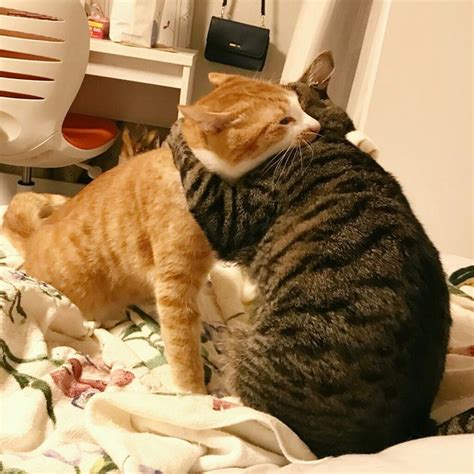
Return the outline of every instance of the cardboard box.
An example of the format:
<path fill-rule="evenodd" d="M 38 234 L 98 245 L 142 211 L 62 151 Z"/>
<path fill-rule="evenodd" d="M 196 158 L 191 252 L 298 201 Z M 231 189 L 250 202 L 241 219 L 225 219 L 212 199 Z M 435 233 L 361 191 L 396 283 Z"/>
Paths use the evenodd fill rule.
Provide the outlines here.
<path fill-rule="evenodd" d="M 110 23 L 108 19 L 104 18 L 88 18 L 89 29 L 89 33 L 91 38 L 103 39 L 107 39 L 109 35 L 109 29 Z"/>

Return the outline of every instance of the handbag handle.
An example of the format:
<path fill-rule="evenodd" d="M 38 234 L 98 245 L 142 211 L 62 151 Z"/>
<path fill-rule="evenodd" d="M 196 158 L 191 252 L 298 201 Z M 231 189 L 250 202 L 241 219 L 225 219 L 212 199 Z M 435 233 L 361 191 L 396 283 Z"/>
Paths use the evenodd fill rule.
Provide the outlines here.
<path fill-rule="evenodd" d="M 265 16 L 266 12 L 265 11 L 265 0 L 261 0 L 261 26 L 264 27 L 265 27 Z M 227 7 L 227 0 L 223 0 L 222 5 L 221 14 L 221 18 L 225 17 L 224 16 L 225 10 L 226 5 Z"/>

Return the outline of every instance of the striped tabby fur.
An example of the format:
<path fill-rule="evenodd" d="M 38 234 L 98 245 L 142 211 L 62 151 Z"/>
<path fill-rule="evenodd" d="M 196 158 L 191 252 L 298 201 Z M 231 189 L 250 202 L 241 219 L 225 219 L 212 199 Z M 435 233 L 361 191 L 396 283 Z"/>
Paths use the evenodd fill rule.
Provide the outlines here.
<path fill-rule="evenodd" d="M 346 141 L 344 135 L 354 128 L 346 113 L 328 101 L 324 85 L 311 83 L 311 74 L 305 73 L 305 81 L 289 86 L 298 92 L 303 109 L 321 123 L 321 137 L 301 152 L 295 150 L 278 161 L 267 161 L 231 185 L 209 172 L 195 157 L 184 140 L 179 121 L 168 138 L 180 174 L 189 208 L 220 258 L 238 263 L 245 267 L 257 285 L 263 302 L 256 314 L 252 329 L 234 334 L 229 344 L 229 374 L 233 390 L 246 404 L 274 415 L 293 428 L 318 456 L 375 452 L 396 443 L 434 433 L 429 411 L 443 374 L 450 324 L 447 287 L 437 252 L 413 213 L 397 181 L 371 158 Z"/>
<path fill-rule="evenodd" d="M 438 428 L 437 435 L 450 435 L 461 434 L 474 433 L 474 407 L 473 407 L 441 424 Z"/>

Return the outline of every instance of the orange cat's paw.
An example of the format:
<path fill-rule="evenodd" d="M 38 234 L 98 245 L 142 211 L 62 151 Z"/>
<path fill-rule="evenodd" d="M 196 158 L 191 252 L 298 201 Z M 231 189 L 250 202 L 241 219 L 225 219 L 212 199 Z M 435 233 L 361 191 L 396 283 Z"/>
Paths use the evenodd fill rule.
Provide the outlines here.
<path fill-rule="evenodd" d="M 196 394 L 204 395 L 208 395 L 208 392 L 206 388 L 204 386 L 204 388 L 192 391 L 191 393 Z"/>
<path fill-rule="evenodd" d="M 201 394 L 206 395 L 208 394 L 207 389 L 205 385 L 200 383 L 195 383 L 191 384 L 177 385 L 178 390 L 180 393 L 197 394 Z"/>

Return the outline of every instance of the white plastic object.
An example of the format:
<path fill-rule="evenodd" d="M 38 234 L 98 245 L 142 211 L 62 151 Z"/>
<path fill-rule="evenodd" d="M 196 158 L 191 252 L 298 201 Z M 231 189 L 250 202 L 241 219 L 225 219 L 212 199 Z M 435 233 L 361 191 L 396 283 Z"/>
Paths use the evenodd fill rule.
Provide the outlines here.
<path fill-rule="evenodd" d="M 89 36 L 87 19 L 80 0 L 0 0 L 0 162 L 19 166 L 40 167 L 60 167 L 84 161 L 99 155 L 110 147 L 114 139 L 98 148 L 85 150 L 76 147 L 67 142 L 62 133 L 62 124 L 83 80 L 89 56 Z"/>
<path fill-rule="evenodd" d="M 32 181 L 30 184 L 22 184 L 21 180 L 17 182 L 17 187 L 16 192 L 19 193 L 30 192 L 35 191 L 36 187 L 36 183 Z"/>
<path fill-rule="evenodd" d="M 102 169 L 98 166 L 92 166 L 85 163 L 78 163 L 75 165 L 87 171 L 88 175 L 91 179 L 95 179 L 96 178 L 100 175 L 102 174 Z"/>

